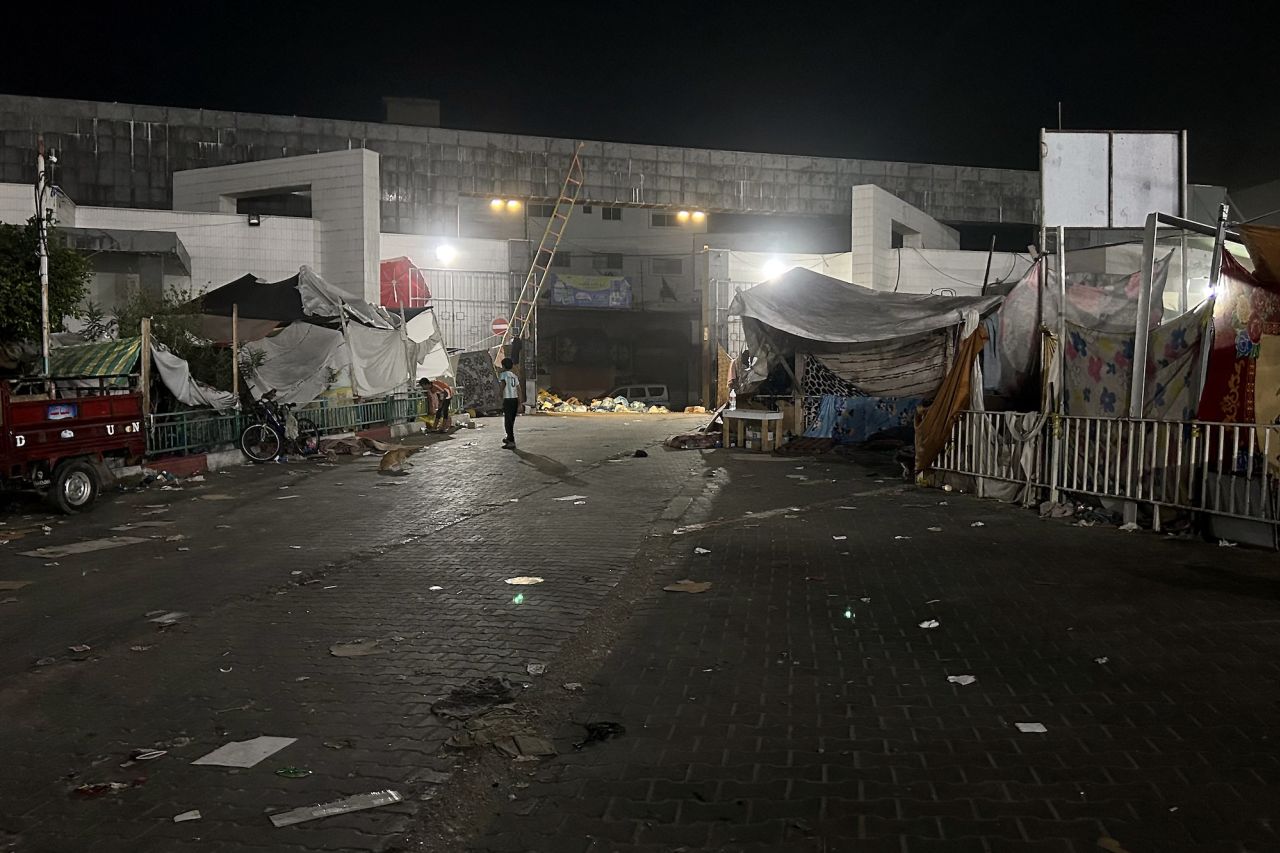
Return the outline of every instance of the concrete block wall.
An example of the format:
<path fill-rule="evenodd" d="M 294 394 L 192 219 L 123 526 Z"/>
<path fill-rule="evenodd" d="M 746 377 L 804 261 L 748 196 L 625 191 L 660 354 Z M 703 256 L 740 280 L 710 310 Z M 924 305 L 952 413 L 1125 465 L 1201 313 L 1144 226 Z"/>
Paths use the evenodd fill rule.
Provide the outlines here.
<path fill-rule="evenodd" d="M 39 132 L 60 152 L 57 180 L 81 204 L 162 208 L 172 206 L 171 172 L 364 147 L 379 153 L 381 231 L 457 235 L 460 197 L 553 198 L 558 192 L 576 143 L 566 139 L 323 119 L 0 95 L 0 181 L 30 182 L 34 166 L 27 162 Z M 790 214 L 847 214 L 851 208 L 851 187 L 870 182 L 943 220 L 1030 223 L 1036 221 L 1039 186 L 1036 172 L 600 142 L 589 142 L 584 150 L 586 177 L 583 198 L 599 203 L 628 203 L 694 207 L 706 210 Z"/>
<path fill-rule="evenodd" d="M 319 262 L 316 270 L 331 284 L 356 298 L 377 302 L 380 225 L 378 206 L 378 155 L 363 148 L 319 154 L 174 172 L 173 179 L 173 208 L 178 209 L 234 214 L 237 197 L 287 188 L 307 187 L 311 192 L 312 217 L 319 240 Z"/>

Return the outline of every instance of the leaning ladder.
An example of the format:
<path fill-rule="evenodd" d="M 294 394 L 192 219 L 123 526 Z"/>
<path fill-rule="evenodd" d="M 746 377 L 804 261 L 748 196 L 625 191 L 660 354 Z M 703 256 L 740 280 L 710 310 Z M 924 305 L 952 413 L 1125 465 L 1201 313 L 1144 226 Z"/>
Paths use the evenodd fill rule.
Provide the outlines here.
<path fill-rule="evenodd" d="M 584 143 L 580 143 L 576 148 L 558 198 L 513 308 L 511 321 L 501 338 L 499 353 L 505 352 L 506 346 L 527 329 L 556 251 L 583 186 L 584 176 L 580 153 Z"/>

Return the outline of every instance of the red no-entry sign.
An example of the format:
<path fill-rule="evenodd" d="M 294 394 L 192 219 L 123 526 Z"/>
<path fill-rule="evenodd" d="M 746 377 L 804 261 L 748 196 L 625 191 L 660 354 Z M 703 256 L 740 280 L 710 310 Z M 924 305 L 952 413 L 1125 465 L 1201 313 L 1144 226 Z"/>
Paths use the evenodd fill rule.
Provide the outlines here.
<path fill-rule="evenodd" d="M 509 327 L 508 321 L 502 317 L 498 317 L 491 323 L 491 330 L 494 335 L 502 335 L 506 333 Z"/>

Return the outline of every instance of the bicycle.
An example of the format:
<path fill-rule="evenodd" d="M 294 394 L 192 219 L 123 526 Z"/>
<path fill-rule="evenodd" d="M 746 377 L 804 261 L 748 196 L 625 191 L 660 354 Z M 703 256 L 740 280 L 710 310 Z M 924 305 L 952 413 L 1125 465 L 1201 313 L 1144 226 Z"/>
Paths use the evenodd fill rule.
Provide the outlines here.
<path fill-rule="evenodd" d="M 308 418 L 295 416 L 291 413 L 297 404 L 279 404 L 274 402 L 275 390 L 265 393 L 255 404 L 255 410 L 258 420 L 246 426 L 241 432 L 239 442 L 242 451 L 251 461 L 263 463 L 278 459 L 287 454 L 306 456 L 318 453 L 319 427 Z"/>

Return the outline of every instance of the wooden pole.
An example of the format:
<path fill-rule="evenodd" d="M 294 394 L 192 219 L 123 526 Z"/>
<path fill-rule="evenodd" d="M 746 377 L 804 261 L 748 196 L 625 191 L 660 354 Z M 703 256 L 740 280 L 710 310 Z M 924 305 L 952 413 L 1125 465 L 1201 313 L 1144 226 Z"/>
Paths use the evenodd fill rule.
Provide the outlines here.
<path fill-rule="evenodd" d="M 233 393 L 238 408 L 240 398 L 239 383 L 238 354 L 239 341 L 238 334 L 238 304 L 233 304 L 232 323 L 232 343 L 231 352 L 233 376 Z"/>
<path fill-rule="evenodd" d="M 151 415 L 151 394 L 150 390 L 151 380 L 151 318 L 141 318 L 141 334 L 140 357 L 141 361 L 140 378 L 142 401 L 142 412 L 144 419 Z"/>

